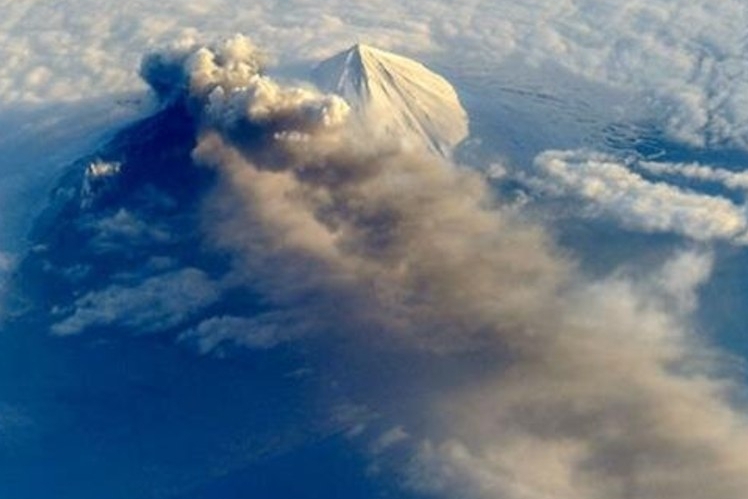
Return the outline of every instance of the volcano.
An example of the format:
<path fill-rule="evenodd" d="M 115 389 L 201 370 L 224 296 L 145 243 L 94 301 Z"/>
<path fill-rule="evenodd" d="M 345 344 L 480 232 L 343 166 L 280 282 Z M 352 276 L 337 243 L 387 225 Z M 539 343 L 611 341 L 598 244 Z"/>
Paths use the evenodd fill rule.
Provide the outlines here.
<path fill-rule="evenodd" d="M 346 100 L 359 118 L 378 134 L 380 139 L 401 141 L 405 147 L 426 150 L 447 157 L 451 156 L 452 149 L 468 136 L 468 117 L 453 86 L 444 78 L 420 63 L 402 56 L 362 44 L 356 45 L 322 62 L 313 72 L 313 79 L 321 90 L 338 94 Z"/>

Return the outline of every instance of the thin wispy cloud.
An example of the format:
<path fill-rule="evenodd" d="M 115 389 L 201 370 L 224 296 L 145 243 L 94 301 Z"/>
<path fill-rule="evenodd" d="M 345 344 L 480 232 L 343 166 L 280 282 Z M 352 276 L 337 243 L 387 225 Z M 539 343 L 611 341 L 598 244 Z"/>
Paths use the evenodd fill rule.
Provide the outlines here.
<path fill-rule="evenodd" d="M 77 299 L 72 310 L 57 312 L 64 317 L 51 326 L 51 332 L 56 335 L 64 336 L 78 334 L 97 328 L 120 328 L 136 333 L 144 332 L 149 333 L 164 331 L 182 324 L 219 299 L 220 295 L 220 284 L 213 281 L 202 271 L 192 268 L 186 268 L 152 276 L 132 285 L 116 284 L 101 290 L 92 291 Z"/>
<path fill-rule="evenodd" d="M 748 244 L 748 207 L 719 194 L 710 194 L 679 186 L 671 181 L 678 177 L 721 184 L 731 189 L 744 189 L 745 174 L 702 165 L 644 161 L 633 158 L 623 158 L 590 150 L 547 151 L 535 158 L 535 166 L 541 176 L 528 181 L 544 194 L 557 197 L 567 196 L 584 200 L 586 206 L 582 211 L 587 217 L 612 219 L 631 229 L 644 232 L 677 234 L 698 241 L 723 241 L 738 245 Z M 645 172 L 661 177 L 653 179 L 646 178 L 639 172 Z"/>
<path fill-rule="evenodd" d="M 743 192 L 748 191 L 748 171 L 736 171 L 695 163 L 674 163 L 645 161 L 641 161 L 636 164 L 649 173 L 665 177 L 693 179 L 697 181 L 714 183 L 723 185 L 725 187 Z"/>

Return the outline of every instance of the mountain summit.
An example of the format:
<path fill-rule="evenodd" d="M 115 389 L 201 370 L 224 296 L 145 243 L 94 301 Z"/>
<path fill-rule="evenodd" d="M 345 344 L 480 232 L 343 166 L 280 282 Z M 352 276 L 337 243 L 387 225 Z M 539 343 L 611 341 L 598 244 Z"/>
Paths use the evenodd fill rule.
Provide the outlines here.
<path fill-rule="evenodd" d="M 414 60 L 362 44 L 358 44 L 321 63 L 313 73 L 314 80 L 322 90 L 338 94 L 345 99 L 361 119 L 386 138 L 394 138 L 405 143 L 407 147 L 422 148 L 449 157 L 453 148 L 468 135 L 468 118 L 452 85 L 445 79 Z"/>

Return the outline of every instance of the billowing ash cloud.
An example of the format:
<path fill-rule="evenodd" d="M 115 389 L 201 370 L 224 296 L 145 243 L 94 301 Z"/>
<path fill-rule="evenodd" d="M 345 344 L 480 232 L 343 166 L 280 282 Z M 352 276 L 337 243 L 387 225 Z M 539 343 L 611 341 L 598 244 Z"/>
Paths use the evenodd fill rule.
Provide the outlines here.
<path fill-rule="evenodd" d="M 216 170 L 221 180 L 204 211 L 215 244 L 236 254 L 235 279 L 252 281 L 275 311 L 262 317 L 258 337 L 262 347 L 275 340 L 271 324 L 294 324 L 294 334 L 346 340 L 350 373 L 369 380 L 369 388 L 390 371 L 360 373 L 354 360 L 395 357 L 409 368 L 393 370 L 396 382 L 386 396 L 362 389 L 354 397 L 386 420 L 392 434 L 380 433 L 370 446 L 377 459 L 385 459 L 393 449 L 408 449 L 408 458 L 392 458 L 409 487 L 450 497 L 501 499 L 573 498 L 578 499 L 742 499 L 748 489 L 748 424 L 731 401 L 737 387 L 717 367 L 717 353 L 703 344 L 687 322 L 697 287 L 709 275 L 710 255 L 682 253 L 649 278 L 637 281 L 620 276 L 588 283 L 551 243 L 543 228 L 497 206 L 482 176 L 429 156 L 414 155 L 370 140 L 371 134 L 347 121 L 349 110 L 341 99 L 305 88 L 285 87 L 262 75 L 256 52 L 244 37 L 210 48 L 191 47 L 147 59 L 143 73 L 160 94 L 188 100 L 202 126 L 193 157 Z M 236 320 L 225 318 L 203 324 L 189 334 L 210 349 L 210 333 L 236 338 Z M 707 223 L 704 227 L 731 236 L 739 228 Z M 633 178 L 626 184 L 646 194 Z M 598 179 L 602 192 L 615 189 Z M 415 384 L 415 391 L 393 389 Z"/>

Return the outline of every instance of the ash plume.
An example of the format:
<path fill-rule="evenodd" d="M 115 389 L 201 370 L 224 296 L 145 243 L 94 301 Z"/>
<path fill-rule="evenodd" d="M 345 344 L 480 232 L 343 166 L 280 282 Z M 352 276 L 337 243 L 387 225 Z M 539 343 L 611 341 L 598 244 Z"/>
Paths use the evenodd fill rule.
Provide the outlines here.
<path fill-rule="evenodd" d="M 691 251 L 677 255 L 655 275 L 640 280 L 618 276 L 588 281 L 555 244 L 544 227 L 499 204 L 481 174 L 438 158 L 372 140 L 365 126 L 348 118 L 352 111 L 342 98 L 304 86 L 284 86 L 262 73 L 262 57 L 247 38 L 237 37 L 212 47 L 184 47 L 147 58 L 142 73 L 159 95 L 187 100 L 201 126 L 193 158 L 218 172 L 219 184 L 204 206 L 206 238 L 235 255 L 234 279 L 251 281 L 275 308 L 273 318 L 280 324 L 294 324 L 294 336 L 342 341 L 360 353 L 343 360 L 354 371 L 359 356 L 429 359 L 395 378 L 398 384 L 414 384 L 426 396 L 412 400 L 393 400 L 361 390 L 358 400 L 390 420 L 399 437 L 376 449 L 405 448 L 406 459 L 393 459 L 407 487 L 444 496 L 495 499 L 743 499 L 748 488 L 748 423 L 734 399 L 743 388 L 719 368 L 721 354 L 700 338 L 689 321 L 698 287 L 710 274 L 710 255 Z M 368 381 L 372 387 L 381 372 L 357 373 Z"/>

